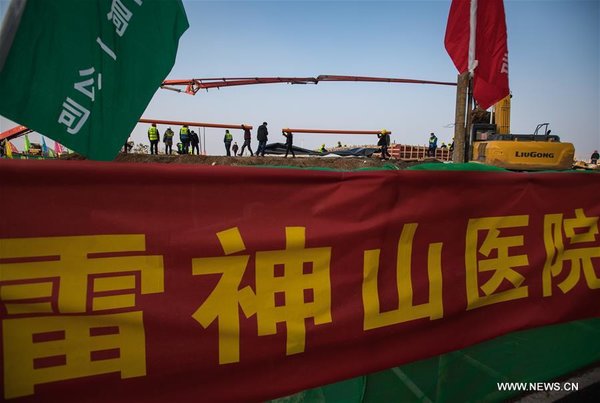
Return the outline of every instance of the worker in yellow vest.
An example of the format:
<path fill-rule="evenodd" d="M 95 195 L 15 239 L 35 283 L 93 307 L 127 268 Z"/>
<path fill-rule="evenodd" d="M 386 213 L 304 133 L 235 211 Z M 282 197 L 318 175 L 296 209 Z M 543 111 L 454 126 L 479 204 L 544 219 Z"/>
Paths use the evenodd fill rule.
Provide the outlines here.
<path fill-rule="evenodd" d="M 438 139 L 433 132 L 430 135 L 428 149 L 428 156 L 433 157 L 437 156 L 436 155 L 437 143 Z"/>
<path fill-rule="evenodd" d="M 386 129 L 382 129 L 380 133 L 377 135 L 379 139 L 378 144 L 381 148 L 381 159 L 384 160 L 391 158 L 391 156 L 389 153 L 388 148 L 390 144 L 390 137 L 389 133 Z"/>
<path fill-rule="evenodd" d="M 231 156 L 231 144 L 233 140 L 233 137 L 229 130 L 226 130 L 224 138 L 224 142 L 227 156 Z"/>
<path fill-rule="evenodd" d="M 172 149 L 174 133 L 170 127 L 165 131 L 163 138 L 163 142 L 165 143 L 165 154 L 172 154 Z"/>
<path fill-rule="evenodd" d="M 153 154 L 158 154 L 159 132 L 157 128 L 155 123 L 152 123 L 151 127 L 148 130 L 148 136 L 150 143 L 150 153 Z"/>
<path fill-rule="evenodd" d="M 189 150 L 190 140 L 190 131 L 187 125 L 183 125 L 183 126 L 180 130 L 180 140 L 182 144 L 182 148 L 183 154 L 188 154 Z"/>

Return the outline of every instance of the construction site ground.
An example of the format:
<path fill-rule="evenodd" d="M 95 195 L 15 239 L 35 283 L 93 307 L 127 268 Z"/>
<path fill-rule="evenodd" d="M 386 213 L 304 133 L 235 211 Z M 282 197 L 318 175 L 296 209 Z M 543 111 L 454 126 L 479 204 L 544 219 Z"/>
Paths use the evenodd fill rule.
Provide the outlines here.
<path fill-rule="evenodd" d="M 120 153 L 115 157 L 114 162 L 143 163 L 166 163 L 237 166 L 274 166 L 308 168 L 321 168 L 337 170 L 354 170 L 364 168 L 388 168 L 405 169 L 417 165 L 427 163 L 445 163 L 435 158 L 405 159 L 395 159 L 381 160 L 376 153 L 371 157 L 342 157 L 320 156 L 299 156 L 295 158 L 278 156 L 253 157 L 249 156 L 238 157 L 194 155 L 167 155 L 163 154 L 155 155 L 136 153 Z M 583 161 L 576 161 L 572 167 L 576 170 L 600 171 L 600 165 L 590 164 Z M 60 160 L 82 160 L 86 158 L 76 154 L 69 154 L 60 156 Z"/>
<path fill-rule="evenodd" d="M 418 164 L 436 162 L 438 161 L 432 158 L 417 160 L 398 160 L 394 159 L 382 160 L 374 156 L 370 158 L 352 157 L 312 157 L 300 156 L 295 158 L 278 156 L 252 157 L 248 156 L 236 157 L 192 155 L 166 155 L 162 154 L 156 155 L 128 153 L 128 154 L 120 153 L 113 161 L 118 162 L 143 163 L 169 163 L 236 166 L 280 166 L 306 168 L 325 168 L 337 170 L 352 170 L 364 168 L 380 168 L 393 166 L 399 169 L 404 169 Z M 85 158 L 75 154 L 60 157 L 64 159 L 76 160 Z"/>

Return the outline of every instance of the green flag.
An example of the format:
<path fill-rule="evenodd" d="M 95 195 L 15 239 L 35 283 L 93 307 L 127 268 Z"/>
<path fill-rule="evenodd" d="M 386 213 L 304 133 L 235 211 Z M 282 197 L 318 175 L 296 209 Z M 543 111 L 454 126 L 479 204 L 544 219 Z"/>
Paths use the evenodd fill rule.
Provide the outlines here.
<path fill-rule="evenodd" d="M 0 114 L 32 129 L 92 159 L 101 160 L 112 160 L 128 137 L 153 95 L 173 66 L 180 37 L 189 25 L 181 0 L 14 0 L 9 6 L 0 37 Z"/>
<path fill-rule="evenodd" d="M 25 134 L 24 151 L 28 153 L 29 153 L 31 146 L 31 144 L 27 134 Z"/>

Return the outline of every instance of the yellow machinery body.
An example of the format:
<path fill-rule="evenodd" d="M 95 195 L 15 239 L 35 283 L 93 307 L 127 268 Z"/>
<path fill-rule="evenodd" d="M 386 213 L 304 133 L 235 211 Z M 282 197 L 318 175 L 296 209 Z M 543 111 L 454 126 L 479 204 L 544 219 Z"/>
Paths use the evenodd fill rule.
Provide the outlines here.
<path fill-rule="evenodd" d="M 558 136 L 549 134 L 548 123 L 539 124 L 533 134 L 510 134 L 510 95 L 495 104 L 496 116 L 496 124 L 473 124 L 471 133 L 472 149 L 472 160 L 491 165 L 513 170 L 531 171 L 536 170 L 566 170 L 571 169 L 573 165 L 575 152 L 573 144 L 561 142 Z M 545 127 L 543 133 L 538 132 Z"/>
<path fill-rule="evenodd" d="M 539 141 L 523 141 L 495 140 L 493 141 L 478 141 L 474 143 L 473 154 L 473 160 L 487 164 L 507 169 L 514 170 L 530 171 L 537 170 L 567 170 L 572 168 L 574 157 L 574 146 L 570 143 Z"/>

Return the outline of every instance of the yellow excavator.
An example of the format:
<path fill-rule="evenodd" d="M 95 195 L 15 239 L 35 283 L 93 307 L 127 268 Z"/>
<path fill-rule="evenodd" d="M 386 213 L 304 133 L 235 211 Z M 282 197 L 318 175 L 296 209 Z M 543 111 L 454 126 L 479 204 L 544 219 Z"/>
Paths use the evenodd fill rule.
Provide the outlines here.
<path fill-rule="evenodd" d="M 533 134 L 510 134 L 510 95 L 495 104 L 495 124 L 477 123 L 473 124 L 471 132 L 472 156 L 471 160 L 511 170 L 529 171 L 542 170 L 567 170 L 573 167 L 575 148 L 572 143 L 561 142 L 559 136 L 550 134 L 549 123 L 538 124 Z"/>

